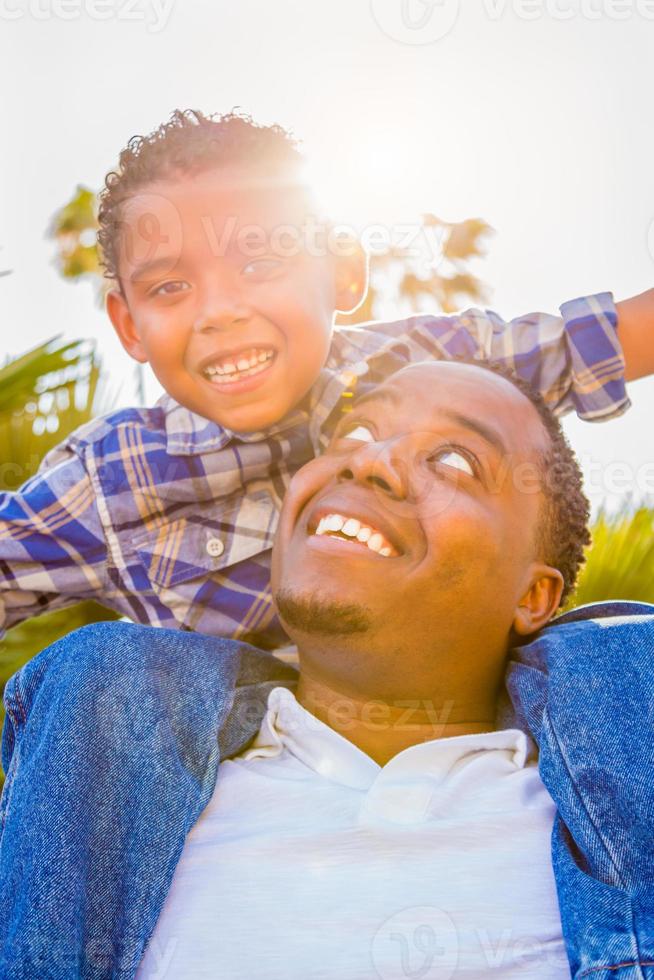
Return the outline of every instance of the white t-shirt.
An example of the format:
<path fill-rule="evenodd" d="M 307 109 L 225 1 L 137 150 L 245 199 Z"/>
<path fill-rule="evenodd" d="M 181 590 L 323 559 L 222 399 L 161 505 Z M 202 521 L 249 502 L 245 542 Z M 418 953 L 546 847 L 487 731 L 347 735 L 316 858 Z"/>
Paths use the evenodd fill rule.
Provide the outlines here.
<path fill-rule="evenodd" d="M 270 692 L 267 713 L 254 744 L 239 756 L 220 765 L 214 796 L 188 836 L 166 902 L 137 975 L 140 980 L 258 980 L 468 980 L 485 977 L 555 980 L 569 978 L 550 856 L 550 838 L 555 807 L 539 777 L 526 736 L 516 729 L 429 741 L 401 751 L 382 768 L 357 747 L 302 708 L 289 690 L 279 687 Z"/>

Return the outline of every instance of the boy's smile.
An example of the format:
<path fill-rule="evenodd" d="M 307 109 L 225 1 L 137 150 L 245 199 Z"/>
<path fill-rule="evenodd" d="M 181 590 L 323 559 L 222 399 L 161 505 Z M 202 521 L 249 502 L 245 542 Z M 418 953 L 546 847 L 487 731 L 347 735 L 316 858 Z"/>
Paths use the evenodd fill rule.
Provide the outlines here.
<path fill-rule="evenodd" d="M 174 399 L 192 411 L 239 433 L 267 429 L 300 403 L 318 377 L 328 355 L 335 310 L 355 309 L 365 290 L 365 262 L 359 250 L 348 256 L 308 253 L 302 231 L 308 218 L 306 192 L 299 187 L 266 185 L 225 170 L 214 169 L 194 175 L 184 174 L 146 186 L 122 205 L 119 277 L 121 288 L 108 296 L 108 312 L 125 348 L 137 361 L 150 363 L 159 381 Z"/>

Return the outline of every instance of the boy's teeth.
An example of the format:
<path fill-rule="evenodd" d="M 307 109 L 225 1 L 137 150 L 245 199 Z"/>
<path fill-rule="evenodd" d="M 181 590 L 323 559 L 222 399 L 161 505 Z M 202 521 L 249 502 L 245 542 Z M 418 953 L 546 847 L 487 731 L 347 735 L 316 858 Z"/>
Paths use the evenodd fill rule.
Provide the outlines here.
<path fill-rule="evenodd" d="M 245 353 L 236 360 L 228 359 L 220 360 L 204 369 L 205 375 L 210 379 L 219 377 L 223 383 L 231 383 L 240 379 L 243 375 L 247 376 L 258 373 L 273 359 L 275 352 L 271 349 L 264 350 L 255 348 L 251 351 Z"/>
<path fill-rule="evenodd" d="M 390 557 L 396 554 L 395 550 L 380 532 L 362 524 L 358 519 L 348 518 L 338 514 L 330 514 L 320 519 L 314 534 L 318 536 L 333 534 L 337 534 L 357 541 L 383 557 Z"/>

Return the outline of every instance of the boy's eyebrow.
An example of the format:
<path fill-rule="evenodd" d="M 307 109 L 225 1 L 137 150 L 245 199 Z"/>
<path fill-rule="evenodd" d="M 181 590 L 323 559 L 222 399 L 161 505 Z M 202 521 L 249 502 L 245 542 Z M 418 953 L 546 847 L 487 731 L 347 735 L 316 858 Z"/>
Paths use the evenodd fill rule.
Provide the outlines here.
<path fill-rule="evenodd" d="M 453 410 L 440 408 L 438 413 L 459 426 L 474 432 L 501 454 L 507 454 L 508 450 L 502 437 L 496 430 L 478 419 Z M 390 387 L 367 393 L 356 400 L 353 406 L 353 411 L 357 410 L 363 405 L 374 402 L 397 407 L 403 400 L 403 396 L 396 390 Z"/>
<path fill-rule="evenodd" d="M 172 271 L 176 262 L 176 257 L 168 256 L 146 261 L 137 266 L 132 272 L 129 277 L 129 281 L 133 283 L 139 281 L 149 275 L 156 274 L 161 271 Z"/>

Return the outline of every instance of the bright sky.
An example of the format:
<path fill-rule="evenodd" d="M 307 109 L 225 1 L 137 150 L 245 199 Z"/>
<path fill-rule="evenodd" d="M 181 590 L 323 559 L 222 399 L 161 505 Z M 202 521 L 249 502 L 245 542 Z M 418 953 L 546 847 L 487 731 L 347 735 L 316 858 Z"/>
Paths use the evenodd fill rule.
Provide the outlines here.
<path fill-rule="evenodd" d="M 491 306 L 507 317 L 533 310 L 555 310 L 563 299 L 608 288 L 620 299 L 649 287 L 654 281 L 654 231 L 654 139 L 650 101 L 654 71 L 654 2 L 647 0 L 470 0 L 447 0 L 0 0 L 0 72 L 3 143 L 0 209 L 0 267 L 15 270 L 0 282 L 0 311 L 4 352 L 14 355 L 55 334 L 97 337 L 120 404 L 133 399 L 132 372 L 88 286 L 63 283 L 53 267 L 53 245 L 44 236 L 52 214 L 70 197 L 78 181 L 97 189 L 129 136 L 150 131 L 176 107 L 223 111 L 239 105 L 263 122 L 280 122 L 302 138 L 315 172 L 345 218 L 357 222 L 410 222 L 426 210 L 451 220 L 480 215 L 496 229 L 488 257 L 475 269 L 491 286 Z M 632 385 L 633 410 L 605 426 L 566 422 L 568 432 L 584 463 L 594 505 L 607 496 L 610 504 L 654 484 L 654 450 L 650 447 L 654 381 Z"/>

